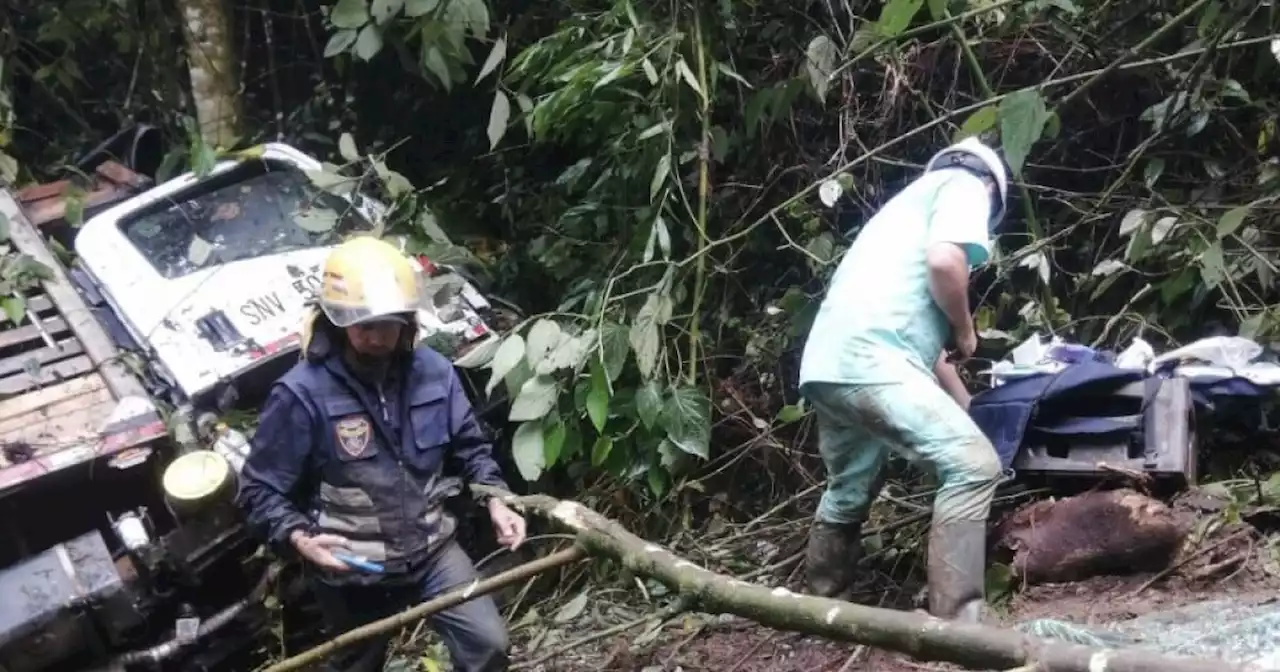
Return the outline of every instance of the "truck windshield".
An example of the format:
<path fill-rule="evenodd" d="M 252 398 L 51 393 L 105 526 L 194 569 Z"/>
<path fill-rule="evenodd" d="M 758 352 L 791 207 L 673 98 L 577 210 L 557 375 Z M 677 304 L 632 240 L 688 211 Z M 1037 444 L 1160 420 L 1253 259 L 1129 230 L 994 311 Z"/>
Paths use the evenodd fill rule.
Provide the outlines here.
<path fill-rule="evenodd" d="M 312 184 L 307 175 L 293 168 L 264 163 L 249 164 L 212 179 L 174 201 L 150 207 L 119 222 L 123 233 L 162 276 L 172 279 L 206 268 L 236 261 L 297 250 L 332 245 L 353 232 L 372 229 L 372 225 L 349 202 Z"/>

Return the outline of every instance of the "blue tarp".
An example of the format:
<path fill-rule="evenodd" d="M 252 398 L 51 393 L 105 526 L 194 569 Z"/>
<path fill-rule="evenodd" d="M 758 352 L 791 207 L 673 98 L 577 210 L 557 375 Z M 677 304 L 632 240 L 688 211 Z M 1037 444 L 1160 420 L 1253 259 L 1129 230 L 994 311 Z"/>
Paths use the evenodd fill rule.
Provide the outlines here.
<path fill-rule="evenodd" d="M 1046 373 L 1014 379 L 975 395 L 970 404 L 970 415 L 995 447 L 1004 468 L 1008 469 L 1028 435 L 1034 433 L 1062 437 L 1099 438 L 1116 434 L 1140 432 L 1143 426 L 1142 416 L 1160 381 L 1173 375 L 1169 369 L 1152 373 L 1139 369 L 1119 368 L 1102 358 L 1080 360 L 1055 373 Z M 1190 384 L 1194 403 L 1202 408 L 1228 397 L 1259 397 L 1272 391 L 1241 377 L 1191 379 Z M 1147 381 L 1141 400 L 1120 397 L 1115 394 L 1126 386 L 1139 381 Z"/>

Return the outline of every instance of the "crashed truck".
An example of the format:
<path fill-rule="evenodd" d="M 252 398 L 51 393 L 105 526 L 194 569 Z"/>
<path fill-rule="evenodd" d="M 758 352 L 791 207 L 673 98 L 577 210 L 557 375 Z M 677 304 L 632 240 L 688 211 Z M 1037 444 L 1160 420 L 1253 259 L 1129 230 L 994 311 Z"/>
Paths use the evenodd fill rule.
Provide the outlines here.
<path fill-rule="evenodd" d="M 0 510 L 0 671 L 27 672 L 60 669 L 210 669 L 242 650 L 268 622 L 263 598 L 274 583 L 273 569 L 245 529 L 232 497 L 248 443 L 222 419 L 240 409 L 252 409 L 298 356 L 297 326 L 304 306 L 320 286 L 320 268 L 329 249 L 346 235 L 375 230 L 384 206 L 360 194 L 337 195 L 312 184 L 323 164 L 286 144 L 266 144 L 250 158 L 220 161 L 207 175 L 186 174 L 158 185 L 116 161 L 96 161 L 89 185 L 43 184 L 17 193 L 0 189 L 0 230 L 7 230 L 7 256 L 46 268 L 36 289 L 3 297 L 10 319 L 0 337 Z M 492 325 L 511 322 L 514 309 L 488 302 L 466 270 L 416 256 L 428 297 L 419 312 L 420 336 L 465 368 L 489 357 L 499 338 Z M 84 207 L 82 225 L 69 224 L 68 208 Z M 476 407 L 482 420 L 503 400 Z M 13 283 L 0 267 L 0 291 Z M 66 249 L 75 252 L 69 264 L 58 258 Z"/>

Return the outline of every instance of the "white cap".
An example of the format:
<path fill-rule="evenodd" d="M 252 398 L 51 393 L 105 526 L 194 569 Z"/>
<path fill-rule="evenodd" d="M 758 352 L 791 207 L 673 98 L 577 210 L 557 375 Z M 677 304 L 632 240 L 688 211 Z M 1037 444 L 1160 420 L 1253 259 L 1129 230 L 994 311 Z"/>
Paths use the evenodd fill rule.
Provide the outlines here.
<path fill-rule="evenodd" d="M 975 137 L 969 137 L 940 151 L 933 156 L 925 166 L 926 172 L 945 166 L 939 166 L 938 162 L 943 156 L 958 152 L 967 153 L 979 159 L 988 169 L 996 181 L 998 187 L 1000 208 L 991 218 L 993 222 L 998 221 L 1004 216 L 1007 205 L 1007 198 L 1009 177 L 1004 164 L 996 152 Z"/>

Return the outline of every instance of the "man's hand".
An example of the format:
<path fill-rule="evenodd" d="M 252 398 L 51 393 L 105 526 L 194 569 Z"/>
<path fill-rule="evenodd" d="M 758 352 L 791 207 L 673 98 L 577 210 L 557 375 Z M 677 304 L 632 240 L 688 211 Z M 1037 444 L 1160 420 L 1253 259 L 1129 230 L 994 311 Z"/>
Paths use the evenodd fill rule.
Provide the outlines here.
<path fill-rule="evenodd" d="M 948 359 L 953 362 L 957 362 L 966 360 L 973 356 L 976 351 L 977 343 L 977 335 L 971 323 L 969 323 L 968 327 L 955 335 L 955 347 Z"/>
<path fill-rule="evenodd" d="M 332 551 L 336 549 L 349 549 L 350 541 L 338 535 L 329 534 L 309 535 L 301 530 L 295 530 L 290 535 L 289 540 L 297 552 L 310 562 L 324 569 L 336 572 L 345 572 L 350 571 L 350 566 L 333 556 Z"/>
<path fill-rule="evenodd" d="M 524 518 L 510 509 L 505 503 L 493 496 L 487 501 L 487 506 L 497 539 L 498 543 L 512 551 L 516 550 L 525 539 L 526 533 L 526 522 Z"/>

